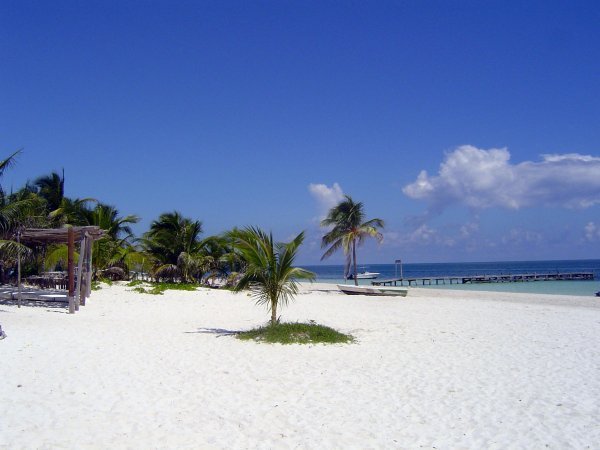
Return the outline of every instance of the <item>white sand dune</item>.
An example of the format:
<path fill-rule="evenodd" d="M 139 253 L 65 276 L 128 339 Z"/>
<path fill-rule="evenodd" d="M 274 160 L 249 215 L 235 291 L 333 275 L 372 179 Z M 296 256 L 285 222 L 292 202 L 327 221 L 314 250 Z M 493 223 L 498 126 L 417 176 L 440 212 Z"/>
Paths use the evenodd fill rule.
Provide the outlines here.
<path fill-rule="evenodd" d="M 413 289 L 407 298 L 345 296 L 322 284 L 306 287 L 294 303 L 281 311 L 283 321 L 312 320 L 355 335 L 357 342 L 351 345 L 272 345 L 238 341 L 230 333 L 264 323 L 269 315 L 245 294 L 203 289 L 193 292 L 168 291 L 162 296 L 143 295 L 119 285 L 94 292 L 86 307 L 73 316 L 57 309 L 0 305 L 0 322 L 9 337 L 0 342 L 0 449 L 169 448 L 448 448 L 600 448 L 600 301 L 590 298 Z"/>

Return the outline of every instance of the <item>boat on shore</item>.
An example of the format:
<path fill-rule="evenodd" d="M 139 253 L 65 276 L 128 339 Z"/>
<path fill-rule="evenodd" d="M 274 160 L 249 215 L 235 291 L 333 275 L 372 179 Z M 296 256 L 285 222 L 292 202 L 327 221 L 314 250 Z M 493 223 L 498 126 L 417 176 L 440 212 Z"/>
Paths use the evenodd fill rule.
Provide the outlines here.
<path fill-rule="evenodd" d="M 405 297 L 408 293 L 408 287 L 386 286 L 364 286 L 346 285 L 342 285 L 338 284 L 337 286 L 340 291 L 348 295 L 358 295 L 381 296 L 400 296 Z"/>

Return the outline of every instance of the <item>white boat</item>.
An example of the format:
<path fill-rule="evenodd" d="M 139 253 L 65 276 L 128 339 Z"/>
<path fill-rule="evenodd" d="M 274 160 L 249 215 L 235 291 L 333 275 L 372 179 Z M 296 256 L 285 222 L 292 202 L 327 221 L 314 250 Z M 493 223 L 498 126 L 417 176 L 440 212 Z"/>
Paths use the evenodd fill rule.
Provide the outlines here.
<path fill-rule="evenodd" d="M 365 271 L 363 272 L 359 272 L 356 277 L 358 279 L 375 279 L 381 274 L 379 273 Z M 353 275 L 351 273 L 348 278 L 349 279 L 354 279 Z"/>
<path fill-rule="evenodd" d="M 408 287 L 386 286 L 366 286 L 344 285 L 338 285 L 337 286 L 340 291 L 348 295 L 359 295 L 382 296 L 400 296 L 405 297 L 408 293 Z"/>

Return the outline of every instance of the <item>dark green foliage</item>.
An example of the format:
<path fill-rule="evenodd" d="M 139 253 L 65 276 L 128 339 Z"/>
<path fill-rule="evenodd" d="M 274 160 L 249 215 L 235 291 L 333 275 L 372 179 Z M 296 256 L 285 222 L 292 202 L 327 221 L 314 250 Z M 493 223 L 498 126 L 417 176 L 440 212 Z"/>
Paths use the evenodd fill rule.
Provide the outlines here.
<path fill-rule="evenodd" d="M 201 274 L 202 259 L 199 253 L 202 246 L 199 238 L 202 232 L 202 223 L 182 216 L 178 211 L 161 214 L 158 219 L 152 222 L 150 229 L 141 240 L 142 246 L 152 260 L 153 267 L 152 271 L 154 278 L 171 281 L 180 280 L 184 282 L 195 281 Z"/>
<path fill-rule="evenodd" d="M 46 201 L 47 209 L 52 212 L 60 208 L 64 197 L 64 169 L 61 177 L 57 172 L 53 172 L 49 175 L 40 177 L 35 180 L 34 185 L 37 189 L 38 195 Z"/>
<path fill-rule="evenodd" d="M 351 335 L 347 335 L 339 332 L 329 327 L 316 324 L 312 323 L 279 323 L 262 327 L 239 333 L 237 337 L 242 340 L 252 340 L 269 343 L 294 344 L 305 344 L 326 343 L 330 344 L 343 343 L 351 343 L 355 340 Z"/>

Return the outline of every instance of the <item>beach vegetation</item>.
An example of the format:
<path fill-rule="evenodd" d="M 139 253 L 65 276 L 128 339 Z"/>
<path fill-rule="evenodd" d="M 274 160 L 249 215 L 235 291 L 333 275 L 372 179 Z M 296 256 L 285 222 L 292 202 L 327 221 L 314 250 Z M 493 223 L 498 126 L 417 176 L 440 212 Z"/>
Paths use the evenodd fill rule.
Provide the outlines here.
<path fill-rule="evenodd" d="M 154 283 L 156 282 L 149 283 L 136 280 L 126 284 L 133 287 L 133 291 L 144 294 L 159 295 L 163 295 L 164 292 L 168 290 L 172 290 L 195 291 L 199 286 L 195 284 L 185 283 L 160 282 Z"/>
<path fill-rule="evenodd" d="M 337 205 L 330 209 L 326 217 L 321 222 L 321 227 L 331 227 L 330 231 L 325 234 L 322 239 L 322 247 L 327 249 L 321 258 L 321 260 L 328 258 L 342 248 L 346 258 L 345 271 L 344 275 L 347 279 L 352 272 L 355 285 L 358 285 L 357 274 L 357 260 L 356 251 L 357 247 L 363 244 L 367 238 L 373 238 L 380 242 L 383 240 L 383 235 L 378 231 L 384 227 L 384 221 L 378 218 L 365 220 L 364 206 L 362 202 L 356 202 L 348 195 Z"/>
<path fill-rule="evenodd" d="M 290 243 L 275 243 L 272 234 L 255 227 L 246 227 L 245 229 L 232 231 L 231 234 L 236 248 L 244 260 L 245 266 L 235 287 L 234 291 L 250 290 L 251 295 L 259 305 L 266 305 L 271 313 L 271 325 L 275 325 L 277 321 L 277 312 L 278 306 L 287 304 L 298 292 L 297 280 L 315 280 L 315 274 L 304 269 L 292 266 L 297 252 L 304 239 L 304 232 L 299 233 Z"/>
<path fill-rule="evenodd" d="M 243 340 L 251 340 L 268 343 L 293 344 L 314 344 L 318 343 L 335 344 L 351 343 L 355 339 L 350 335 L 339 332 L 329 327 L 310 322 L 311 323 L 281 323 L 271 324 L 250 330 L 241 332 L 237 334 L 237 338 Z"/>
<path fill-rule="evenodd" d="M 174 282 L 174 281 L 189 282 L 197 281 L 201 274 L 202 260 L 200 253 L 201 245 L 200 236 L 202 232 L 202 222 L 185 217 L 177 211 L 160 214 L 158 219 L 152 222 L 149 230 L 141 240 L 142 247 L 151 260 L 152 266 L 151 272 L 156 281 L 160 280 Z"/>
<path fill-rule="evenodd" d="M 111 279 L 107 278 L 103 278 L 101 277 L 91 282 L 91 290 L 94 291 L 101 290 L 102 288 L 102 284 L 104 284 L 108 286 L 112 286 L 114 283 Z"/>

